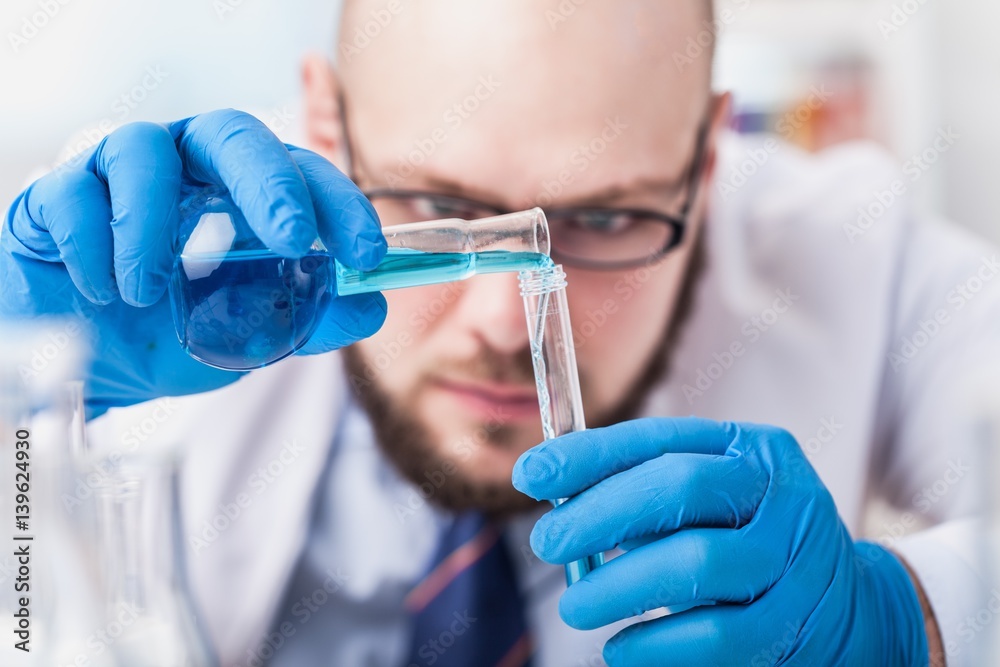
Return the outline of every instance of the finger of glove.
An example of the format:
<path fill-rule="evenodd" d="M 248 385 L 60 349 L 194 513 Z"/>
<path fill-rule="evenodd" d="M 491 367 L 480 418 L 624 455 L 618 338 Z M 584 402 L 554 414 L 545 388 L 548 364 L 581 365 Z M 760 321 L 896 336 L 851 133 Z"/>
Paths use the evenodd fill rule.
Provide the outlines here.
<path fill-rule="evenodd" d="M 755 665 L 754 658 L 761 655 L 760 664 L 778 664 L 767 651 L 774 642 L 762 632 L 760 621 L 746 607 L 717 605 L 700 607 L 680 613 L 632 625 L 619 632 L 606 643 L 603 656 L 609 667 L 631 667 L 635 665 L 687 666 L 692 665 Z"/>
<path fill-rule="evenodd" d="M 326 310 L 322 320 L 308 342 L 299 350 L 297 354 L 318 354 L 341 348 L 368 337 L 377 332 L 386 318 L 387 308 L 384 296 L 376 292 L 334 298 Z"/>
<path fill-rule="evenodd" d="M 50 262 L 63 261 L 72 281 L 81 294 L 91 302 L 102 305 L 112 302 L 117 296 L 113 255 L 113 238 L 110 223 L 112 215 L 107 189 L 103 182 L 90 171 L 66 169 L 53 172 L 43 177 L 30 186 L 11 207 L 4 251 Z M 43 291 L 45 286 L 34 286 Z"/>
<path fill-rule="evenodd" d="M 285 146 L 264 124 L 252 116 L 233 110 L 219 110 L 171 124 L 170 129 L 176 140 L 187 174 L 194 180 L 226 187 L 253 231 L 268 248 L 283 256 L 294 258 L 306 255 L 318 235 L 316 217 L 308 188 L 301 172 Z"/>
<path fill-rule="evenodd" d="M 514 487 L 529 496 L 538 499 L 552 499 L 570 497 L 613 475 L 651 459 L 670 453 L 686 453 L 724 455 L 738 429 L 735 425 L 694 418 L 650 418 L 630 421 L 608 427 L 571 433 L 545 442 L 522 454 L 514 466 L 512 479 Z"/>
<path fill-rule="evenodd" d="M 349 267 L 360 270 L 372 270 L 379 264 L 386 253 L 387 245 L 375 210 L 356 185 L 327 160 L 313 152 L 289 145 L 288 150 L 305 178 L 315 210 L 320 238 L 336 259 Z"/>
<path fill-rule="evenodd" d="M 552 563 L 567 563 L 595 553 L 609 550 L 624 542 L 651 535 L 671 533 L 682 528 L 699 527 L 736 528 L 746 524 L 753 516 L 768 485 L 767 474 L 740 457 L 726 457 L 686 454 L 669 454 L 645 462 L 635 467 L 607 478 L 539 518 L 531 534 L 531 546 L 540 559 Z"/>
<path fill-rule="evenodd" d="M 579 582 L 569 587 L 560 599 L 560 614 L 567 624 L 578 629 L 591 629 L 636 616 L 648 610 L 705 601 L 748 603 L 762 596 L 780 578 L 785 565 L 783 550 L 747 549 L 741 532 L 727 529 L 700 528 L 681 531 L 663 539 L 621 555 L 589 573 Z"/>
<path fill-rule="evenodd" d="M 168 284 L 172 263 L 172 246 L 179 219 L 178 209 L 181 174 L 181 163 L 171 136 L 163 126 L 151 123 L 131 123 L 116 130 L 99 144 L 91 161 L 95 174 L 107 183 L 112 212 L 111 225 L 114 248 L 114 267 L 119 291 L 124 301 L 132 306 L 150 306 L 162 297 Z"/>
<path fill-rule="evenodd" d="M 625 541 L 618 545 L 619 549 L 625 552 L 633 550 L 641 547 L 668 536 L 673 533 L 660 533 Z"/>

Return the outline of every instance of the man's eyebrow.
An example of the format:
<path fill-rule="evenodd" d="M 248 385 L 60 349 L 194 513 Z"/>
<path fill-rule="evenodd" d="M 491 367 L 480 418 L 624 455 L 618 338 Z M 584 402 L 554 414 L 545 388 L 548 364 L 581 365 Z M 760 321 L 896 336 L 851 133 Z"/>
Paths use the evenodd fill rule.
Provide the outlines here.
<path fill-rule="evenodd" d="M 442 176 L 433 174 L 425 174 L 420 177 L 427 189 L 433 192 L 487 203 L 494 203 L 500 200 L 495 193 L 482 190 L 468 184 Z"/>
<path fill-rule="evenodd" d="M 655 194 L 662 196 L 671 196 L 681 192 L 687 184 L 687 179 L 683 176 L 668 178 L 639 178 L 627 183 L 615 184 L 586 194 L 579 197 L 567 199 L 561 202 L 559 206 L 583 206 L 613 203 L 637 195 Z M 443 176 L 427 174 L 422 178 L 426 187 L 435 192 L 488 203 L 500 201 L 498 195 Z M 544 188 L 540 187 L 539 194 L 544 193 Z"/>
<path fill-rule="evenodd" d="M 588 193 L 583 196 L 566 200 L 564 205 L 571 206 L 581 206 L 616 202 L 638 195 L 648 195 L 671 196 L 682 192 L 688 179 L 682 178 L 641 178 L 622 184 L 616 184 Z"/>

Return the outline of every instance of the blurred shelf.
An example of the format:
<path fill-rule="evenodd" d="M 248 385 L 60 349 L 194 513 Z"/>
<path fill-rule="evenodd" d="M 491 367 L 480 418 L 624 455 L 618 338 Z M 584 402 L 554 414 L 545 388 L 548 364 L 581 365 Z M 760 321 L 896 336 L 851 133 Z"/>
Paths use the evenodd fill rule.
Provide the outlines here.
<path fill-rule="evenodd" d="M 895 0 L 716 0 L 718 17 L 727 19 L 719 35 L 715 80 L 717 89 L 734 91 L 737 130 L 748 132 L 766 131 L 778 134 L 809 150 L 818 150 L 843 141 L 862 138 L 876 140 L 898 156 L 910 155 L 926 146 L 941 126 L 942 106 L 939 93 L 947 77 L 941 64 L 938 28 L 939 7 L 931 3 L 923 4 L 895 30 L 889 30 Z M 922 206 L 938 208 L 944 175 L 935 171 L 921 187 Z"/>

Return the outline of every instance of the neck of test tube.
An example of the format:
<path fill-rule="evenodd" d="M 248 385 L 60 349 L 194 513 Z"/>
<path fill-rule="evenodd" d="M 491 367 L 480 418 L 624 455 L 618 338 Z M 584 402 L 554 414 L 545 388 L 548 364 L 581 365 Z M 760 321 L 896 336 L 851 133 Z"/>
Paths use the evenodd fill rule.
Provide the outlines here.
<path fill-rule="evenodd" d="M 467 279 L 475 275 L 526 270 L 550 264 L 548 256 L 550 249 L 547 221 L 540 208 L 470 221 L 450 219 L 393 225 L 383 230 L 389 250 L 378 267 L 369 271 L 361 271 L 345 266 L 335 259 L 336 291 L 339 296 L 398 288 L 415 287 Z"/>
<path fill-rule="evenodd" d="M 550 265 L 540 270 L 524 271 L 519 274 L 521 292 L 524 303 L 544 437 L 548 440 L 568 433 L 585 429 L 585 423 L 579 379 L 565 290 L 567 283 L 562 266 Z M 571 585 L 603 563 L 603 554 L 597 554 L 565 565 L 567 584 Z M 567 499 L 557 499 L 552 501 L 556 507 Z"/>
<path fill-rule="evenodd" d="M 544 437 L 550 439 L 585 428 L 582 399 L 565 291 L 567 283 L 562 266 L 552 265 L 543 269 L 519 273 L 521 291 L 528 325 L 531 354 L 536 373 L 536 385 L 538 390 Z"/>

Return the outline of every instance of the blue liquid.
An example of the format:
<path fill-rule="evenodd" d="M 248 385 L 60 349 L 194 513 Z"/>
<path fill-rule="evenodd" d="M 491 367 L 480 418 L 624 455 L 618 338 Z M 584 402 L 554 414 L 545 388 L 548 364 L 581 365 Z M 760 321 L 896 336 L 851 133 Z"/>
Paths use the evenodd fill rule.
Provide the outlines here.
<path fill-rule="evenodd" d="M 263 367 L 290 355 L 303 346 L 312 334 L 333 297 L 335 274 L 338 295 L 345 295 L 462 280 L 477 274 L 539 269 L 552 264 L 551 259 L 543 254 L 494 251 L 477 254 L 453 253 L 434 253 L 394 248 L 373 272 L 360 272 L 340 265 L 328 253 L 315 251 L 298 260 L 283 258 L 267 250 L 232 250 L 226 253 L 211 253 L 179 256 L 175 261 L 170 284 L 170 295 L 178 339 L 187 353 L 204 363 L 227 370 L 248 370 Z"/>
<path fill-rule="evenodd" d="M 480 253 L 432 253 L 403 248 L 390 248 L 386 256 L 375 270 L 364 272 L 349 268 L 335 261 L 336 271 L 336 293 L 341 296 L 361 293 L 463 280 L 477 274 L 481 274 L 541 269 L 552 265 L 552 260 L 544 254 L 527 252 L 490 251 Z"/>
<path fill-rule="evenodd" d="M 238 250 L 225 253 L 181 256 L 176 259 L 171 278 L 170 290 L 177 334 L 182 346 L 192 356 L 207 364 L 229 370 L 246 370 L 261 367 L 290 355 L 302 346 L 313 332 L 332 298 L 333 268 L 329 254 L 315 251 L 298 260 L 284 258 L 265 250 Z"/>

